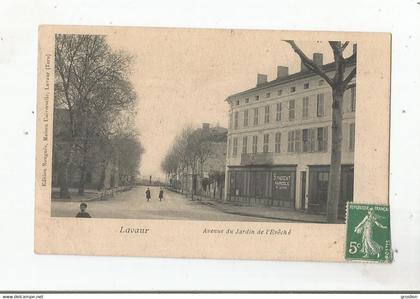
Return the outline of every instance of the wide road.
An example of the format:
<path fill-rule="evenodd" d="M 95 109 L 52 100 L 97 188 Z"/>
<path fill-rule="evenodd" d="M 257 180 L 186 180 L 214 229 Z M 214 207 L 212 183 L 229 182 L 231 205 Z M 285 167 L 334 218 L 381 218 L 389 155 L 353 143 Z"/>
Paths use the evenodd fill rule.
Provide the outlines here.
<path fill-rule="evenodd" d="M 266 222 L 270 219 L 231 214 L 225 213 L 213 207 L 205 205 L 187 198 L 183 195 L 168 190 L 164 190 L 164 199 L 160 202 L 158 197 L 159 187 L 151 187 L 151 199 L 148 203 L 145 198 L 145 193 L 146 187 L 136 187 L 129 191 L 125 192 L 117 193 L 114 197 L 107 200 L 87 202 L 88 206 L 87 212 L 94 218 L 111 218 L 134 219 L 163 219 L 186 220 L 203 220 L 226 221 L 261 221 Z M 75 217 L 79 210 L 80 202 L 62 202 L 52 201 L 52 217 Z"/>

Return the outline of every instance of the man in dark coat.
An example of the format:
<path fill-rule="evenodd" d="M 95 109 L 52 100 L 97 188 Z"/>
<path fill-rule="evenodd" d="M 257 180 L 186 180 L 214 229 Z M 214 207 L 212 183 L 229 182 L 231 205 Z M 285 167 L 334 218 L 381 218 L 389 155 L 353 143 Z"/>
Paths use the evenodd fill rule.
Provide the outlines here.
<path fill-rule="evenodd" d="M 146 198 L 148 202 L 149 202 L 149 201 L 151 197 L 151 192 L 149 188 L 148 187 L 145 193 L 146 193 Z"/>
<path fill-rule="evenodd" d="M 164 189 L 160 188 L 159 195 L 159 200 L 162 201 L 163 197 L 163 190 Z"/>

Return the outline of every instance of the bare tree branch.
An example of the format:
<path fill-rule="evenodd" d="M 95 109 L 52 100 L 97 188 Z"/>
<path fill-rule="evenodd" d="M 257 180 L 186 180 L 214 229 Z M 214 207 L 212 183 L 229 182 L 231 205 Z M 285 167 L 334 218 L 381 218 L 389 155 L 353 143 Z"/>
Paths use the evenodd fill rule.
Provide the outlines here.
<path fill-rule="evenodd" d="M 334 81 L 334 84 L 339 85 L 343 82 L 343 78 L 345 71 L 346 66 L 346 62 L 343 56 L 343 48 L 340 41 L 329 41 L 329 43 L 333 51 L 334 55 L 334 61 L 336 70 L 333 81 Z"/>
<path fill-rule="evenodd" d="M 341 51 L 342 47 L 341 46 L 341 42 L 337 41 L 329 41 L 329 43 L 333 51 L 334 55 L 334 57 L 339 56 L 341 55 Z"/>
<path fill-rule="evenodd" d="M 350 64 L 356 62 L 357 54 L 356 50 L 352 55 L 345 59 L 346 64 Z"/>
<path fill-rule="evenodd" d="M 356 83 L 351 83 L 353 84 L 348 84 L 345 89 L 346 90 L 350 89 L 354 87 L 356 87 Z"/>
<path fill-rule="evenodd" d="M 342 51 L 344 51 L 349 44 L 349 41 L 348 41 L 344 42 L 344 43 L 341 48 Z"/>
<path fill-rule="evenodd" d="M 300 58 L 302 62 L 306 67 L 326 80 L 327 83 L 332 86 L 333 82 L 331 78 L 317 65 L 309 58 L 304 54 L 304 53 L 297 45 L 293 40 L 285 40 L 285 42 L 289 43 L 293 50 L 297 53 Z"/>
<path fill-rule="evenodd" d="M 343 83 L 344 89 L 348 89 L 346 88 L 349 83 L 355 76 L 357 71 L 356 72 L 356 67 L 354 67 L 349 74 L 344 80 Z"/>

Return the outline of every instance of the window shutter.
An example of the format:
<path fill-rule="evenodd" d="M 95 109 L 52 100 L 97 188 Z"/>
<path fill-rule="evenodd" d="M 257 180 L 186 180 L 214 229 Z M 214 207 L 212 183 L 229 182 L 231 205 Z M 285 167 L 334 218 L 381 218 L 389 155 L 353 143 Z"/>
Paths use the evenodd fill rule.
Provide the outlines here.
<path fill-rule="evenodd" d="M 315 139 L 316 134 L 314 133 L 316 133 L 316 129 L 315 128 L 311 128 L 310 131 L 310 152 L 315 152 L 316 150 L 316 137 Z"/>
<path fill-rule="evenodd" d="M 328 153 L 328 126 L 326 127 L 324 127 L 324 151 L 327 151 Z"/>

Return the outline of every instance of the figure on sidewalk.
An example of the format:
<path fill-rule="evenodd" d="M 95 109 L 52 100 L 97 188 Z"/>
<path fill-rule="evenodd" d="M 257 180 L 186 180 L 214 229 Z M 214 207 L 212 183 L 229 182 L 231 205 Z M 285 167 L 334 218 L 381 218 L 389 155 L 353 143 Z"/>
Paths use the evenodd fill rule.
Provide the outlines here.
<path fill-rule="evenodd" d="M 86 212 L 87 206 L 87 204 L 83 202 L 80 205 L 80 212 L 75 216 L 78 218 L 91 218 L 90 214 Z"/>
<path fill-rule="evenodd" d="M 162 187 L 161 186 L 159 193 L 159 200 L 162 201 L 163 197 L 163 192 L 164 192 Z"/>
<path fill-rule="evenodd" d="M 145 193 L 146 193 L 146 198 L 148 202 L 149 202 L 149 201 L 151 198 L 151 192 L 149 188 L 150 187 L 148 187 Z"/>

